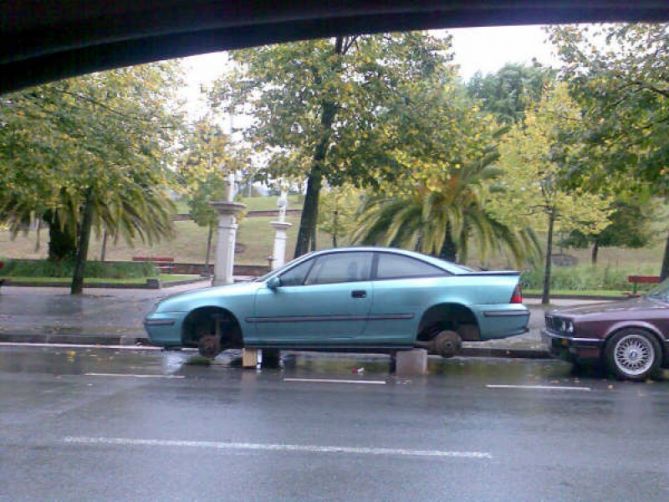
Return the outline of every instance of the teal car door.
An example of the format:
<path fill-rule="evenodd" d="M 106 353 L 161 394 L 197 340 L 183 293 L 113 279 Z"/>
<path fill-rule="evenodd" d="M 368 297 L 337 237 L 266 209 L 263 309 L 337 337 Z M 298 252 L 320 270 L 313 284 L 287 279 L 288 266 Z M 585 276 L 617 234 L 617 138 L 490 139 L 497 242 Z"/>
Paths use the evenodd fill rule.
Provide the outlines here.
<path fill-rule="evenodd" d="M 367 327 L 361 338 L 361 343 L 372 345 L 404 345 L 413 343 L 421 316 L 427 307 L 432 304 L 434 292 L 434 284 L 450 274 L 446 271 L 430 264 L 411 257 L 385 252 L 378 252 L 375 259 L 373 276 L 374 298 Z"/>
<path fill-rule="evenodd" d="M 345 251 L 320 255 L 304 262 L 280 275 L 280 285 L 272 290 L 268 287 L 260 288 L 256 294 L 255 315 L 250 321 L 255 325 L 259 345 L 291 345 L 310 346 L 348 344 L 360 337 L 365 328 L 373 297 L 372 285 L 370 279 L 373 253 Z"/>

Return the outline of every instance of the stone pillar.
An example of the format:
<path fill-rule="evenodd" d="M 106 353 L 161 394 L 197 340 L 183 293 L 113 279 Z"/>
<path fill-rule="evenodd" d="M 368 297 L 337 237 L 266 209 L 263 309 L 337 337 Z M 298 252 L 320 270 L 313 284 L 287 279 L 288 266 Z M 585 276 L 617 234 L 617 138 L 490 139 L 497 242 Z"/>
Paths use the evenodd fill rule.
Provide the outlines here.
<path fill-rule="evenodd" d="M 236 233 L 238 226 L 236 223 L 236 215 L 246 207 L 244 204 L 233 202 L 234 182 L 234 174 L 228 179 L 228 189 L 226 195 L 226 201 L 214 201 L 210 203 L 219 213 L 218 231 L 216 248 L 216 252 L 213 285 L 216 286 L 234 283 L 233 274 L 235 244 L 236 240 Z"/>
<path fill-rule="evenodd" d="M 275 230 L 275 235 L 272 258 L 272 269 L 276 269 L 284 265 L 285 261 L 285 257 L 287 236 L 287 229 L 293 225 L 291 223 L 278 221 L 269 222 Z"/>
<path fill-rule="evenodd" d="M 279 220 L 270 222 L 271 226 L 275 229 L 275 236 L 272 257 L 272 269 L 276 269 L 284 265 L 285 261 L 285 257 L 287 236 L 287 229 L 291 227 L 291 223 L 285 222 L 285 218 L 287 207 L 287 192 L 283 190 L 277 204 L 279 211 Z"/>

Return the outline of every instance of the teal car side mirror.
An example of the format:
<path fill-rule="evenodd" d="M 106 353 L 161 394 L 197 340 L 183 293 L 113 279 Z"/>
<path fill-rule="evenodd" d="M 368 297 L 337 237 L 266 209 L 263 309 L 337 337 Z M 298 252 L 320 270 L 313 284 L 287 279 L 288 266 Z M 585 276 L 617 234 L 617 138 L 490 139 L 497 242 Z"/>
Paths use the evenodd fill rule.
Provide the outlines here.
<path fill-rule="evenodd" d="M 269 289 L 274 290 L 281 286 L 281 280 L 278 276 L 274 276 L 267 281 L 266 285 Z"/>

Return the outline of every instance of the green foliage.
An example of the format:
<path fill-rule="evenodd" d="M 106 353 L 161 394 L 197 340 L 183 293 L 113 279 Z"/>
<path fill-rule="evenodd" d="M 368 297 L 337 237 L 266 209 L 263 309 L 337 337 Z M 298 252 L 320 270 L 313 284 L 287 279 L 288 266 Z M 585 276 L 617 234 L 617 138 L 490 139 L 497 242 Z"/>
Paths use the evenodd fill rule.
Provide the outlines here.
<path fill-rule="evenodd" d="M 73 260 L 56 262 L 45 260 L 21 260 L 13 259 L 5 261 L 5 265 L 0 271 L 0 276 L 9 277 L 46 277 L 67 278 L 72 276 L 75 264 Z M 93 278 L 153 278 L 158 276 L 159 272 L 154 264 L 145 262 L 129 262 L 128 263 L 89 261 L 86 268 L 86 277 Z"/>
<path fill-rule="evenodd" d="M 224 200 L 226 195 L 226 177 L 237 170 L 239 162 L 234 156 L 228 138 L 209 115 L 201 119 L 186 131 L 184 142 L 178 161 L 178 175 L 181 188 L 185 195 L 191 216 L 198 225 L 207 227 L 216 225 L 218 215 L 217 211 L 210 205 L 211 201 Z"/>
<path fill-rule="evenodd" d="M 484 184 L 493 182 L 501 173 L 494 165 L 498 157 L 495 142 L 499 132 L 493 130 L 494 125 L 479 115 L 467 102 L 450 99 L 449 90 L 445 89 L 441 100 L 433 102 L 434 111 L 428 119 L 433 118 L 431 140 L 436 146 L 443 137 L 444 148 L 434 148 L 433 160 L 415 158 L 409 163 L 414 168 L 405 172 L 404 184 L 390 186 L 384 195 L 369 198 L 362 207 L 358 229 L 353 236 L 353 241 L 368 244 L 381 244 L 418 250 L 452 260 L 467 261 L 469 237 L 475 237 L 480 255 L 483 259 L 491 252 L 500 252 L 504 249 L 508 250 L 517 265 L 539 251 L 533 232 L 528 229 L 514 229 L 507 224 L 502 223 L 487 211 L 484 205 Z M 445 113 L 457 103 L 461 105 L 457 113 Z M 404 159 L 410 159 L 411 149 Z M 455 117 L 459 118 L 457 125 L 453 122 Z"/>
<path fill-rule="evenodd" d="M 357 226 L 356 217 L 362 198 L 362 192 L 359 190 L 349 185 L 342 185 L 344 186 L 331 188 L 323 193 L 319 205 L 319 212 L 318 227 L 321 231 L 329 233 L 332 237 L 332 246 L 335 247 L 342 244 Z"/>
<path fill-rule="evenodd" d="M 643 267 L 615 268 L 608 266 L 603 267 L 583 266 L 557 267 L 553 269 L 550 285 L 551 289 L 580 291 L 587 290 L 613 290 L 624 291 L 632 289 L 627 279 L 628 275 L 635 274 L 653 274 L 653 269 L 647 266 Z M 521 276 L 521 285 L 527 289 L 541 289 L 543 285 L 544 273 L 540 267 L 523 272 Z"/>
<path fill-rule="evenodd" d="M 651 189 L 656 196 L 669 197 L 669 89 L 667 76 L 669 72 L 669 24 L 634 23 L 630 24 L 607 24 L 594 27 L 575 25 L 549 27 L 548 32 L 564 64 L 564 75 L 571 85 L 571 91 L 586 112 L 583 117 L 587 133 L 585 137 L 588 147 L 587 155 L 593 165 L 581 167 L 580 174 L 603 188 L 613 184 L 622 185 L 629 189 L 639 185 L 643 189 Z M 668 234 L 660 275 L 663 279 L 669 277 L 669 238 Z"/>
<path fill-rule="evenodd" d="M 555 70 L 543 67 L 535 61 L 532 66 L 511 63 L 507 63 L 494 74 L 488 74 L 484 76 L 480 73 L 476 73 L 467 83 L 467 89 L 470 95 L 480 101 L 482 110 L 493 114 L 500 123 L 509 124 L 521 122 L 525 117 L 525 110 L 540 100 L 546 86 L 555 79 Z"/>
<path fill-rule="evenodd" d="M 587 235 L 577 230 L 572 231 L 567 238 L 561 241 L 561 245 L 575 247 L 584 247 L 595 244 L 599 247 L 619 247 L 640 248 L 648 245 L 653 237 L 654 232 L 650 225 L 653 211 L 656 211 L 656 204 L 648 197 L 638 198 L 619 198 L 612 203 L 613 211 L 609 217 L 610 223 L 599 234 Z"/>
<path fill-rule="evenodd" d="M 548 32 L 564 64 L 563 71 L 566 81 L 570 82 L 572 92 L 585 111 L 583 118 L 587 128 L 586 138 L 590 147 L 588 154 L 597 170 L 588 175 L 598 177 L 601 184 L 607 184 L 612 176 L 624 175 L 630 179 L 651 183 L 656 194 L 669 195 L 669 141 L 669 88 L 666 83 L 669 70 L 669 24 L 634 23 L 587 26 L 578 25 L 556 26 L 548 28 Z M 584 167 L 591 172 L 593 165 Z"/>
<path fill-rule="evenodd" d="M 181 118 L 174 105 L 179 71 L 177 63 L 160 63 L 98 73 L 48 84 L 0 97 L 0 204 L 0 219 L 7 221 L 15 232 L 34 219 L 50 214 L 50 222 L 57 221 L 62 231 L 74 237 L 82 221 L 84 200 L 91 193 L 92 227 L 100 232 L 104 227 L 113 239 L 153 241 L 171 235 L 173 207 L 166 192 L 171 173 L 165 168 L 170 160 L 170 151 Z"/>
<path fill-rule="evenodd" d="M 379 170 L 387 176 L 392 176 L 393 159 L 387 154 L 388 143 L 403 141 L 396 128 L 408 129 L 407 112 L 412 106 L 413 91 L 420 86 L 428 87 L 447 78 L 450 71 L 446 64 L 450 59 L 450 39 L 438 39 L 421 32 L 345 37 L 338 53 L 332 39 L 326 39 L 275 45 L 232 52 L 232 58 L 238 65 L 235 70 L 218 81 L 211 92 L 212 103 L 232 111 L 252 114 L 255 120 L 246 133 L 257 149 L 269 155 L 268 167 L 260 174 L 266 176 L 307 175 L 311 169 L 315 148 L 326 132 L 329 139 L 325 158 L 319 167 L 328 183 L 333 187 L 349 181 L 359 186 L 377 184 Z M 324 131 L 323 116 L 324 102 L 333 108 L 329 131 Z"/>
<path fill-rule="evenodd" d="M 415 98 L 453 78 L 453 70 L 447 64 L 450 59 L 450 38 L 440 39 L 421 32 L 354 36 L 276 45 L 234 52 L 231 57 L 238 65 L 235 70 L 217 82 L 211 92 L 212 104 L 226 107 L 229 112 L 251 114 L 255 120 L 245 134 L 257 151 L 267 158 L 266 166 L 257 176 L 268 179 L 288 176 L 297 179 L 308 178 L 307 192 L 298 235 L 297 255 L 315 246 L 319 194 L 323 181 L 333 188 L 348 182 L 357 187 L 378 188 L 383 181 L 394 180 L 402 170 L 402 145 L 412 143 L 417 150 L 423 138 L 412 120 L 425 105 Z M 425 144 L 423 156 L 431 154 Z"/>
<path fill-rule="evenodd" d="M 547 91 L 534 109 L 527 111 L 524 121 L 513 126 L 500 146 L 500 165 L 504 172 L 504 177 L 491 186 L 489 208 L 502 221 L 511 221 L 539 230 L 546 229 L 547 234 L 542 303 L 546 304 L 550 301 L 551 260 L 554 232 L 570 232 L 576 230 L 586 235 L 597 235 L 608 225 L 610 198 L 597 194 L 589 193 L 581 187 L 573 188 L 568 183 L 570 171 L 583 160 L 581 111 L 570 97 L 566 86 L 560 82 Z"/>
<path fill-rule="evenodd" d="M 549 89 L 536 106 L 527 112 L 524 122 L 513 126 L 500 145 L 500 158 L 499 165 L 504 174 L 492 186 L 498 191 L 490 194 L 489 207 L 500 220 L 522 222 L 538 231 L 546 230 L 549 215 L 554 214 L 556 232 L 569 232 L 576 230 L 588 235 L 599 234 L 608 224 L 610 198 L 590 193 L 580 187 L 574 189 L 567 184 L 570 169 L 581 160 L 580 123 L 580 109 L 570 97 L 565 84 L 557 84 L 553 89 Z"/>

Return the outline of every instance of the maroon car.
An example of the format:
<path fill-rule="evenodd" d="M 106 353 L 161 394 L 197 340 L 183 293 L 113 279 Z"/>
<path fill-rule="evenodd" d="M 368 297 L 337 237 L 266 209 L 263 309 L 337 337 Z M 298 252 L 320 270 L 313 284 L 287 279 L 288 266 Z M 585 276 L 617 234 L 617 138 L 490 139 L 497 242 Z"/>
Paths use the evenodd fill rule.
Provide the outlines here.
<path fill-rule="evenodd" d="M 669 279 L 643 297 L 626 300 L 550 311 L 545 316 L 545 328 L 542 332 L 542 337 L 548 345 L 551 355 L 579 364 L 603 362 L 607 368 L 619 377 L 634 380 L 643 380 L 651 376 L 662 367 L 669 367 Z"/>

